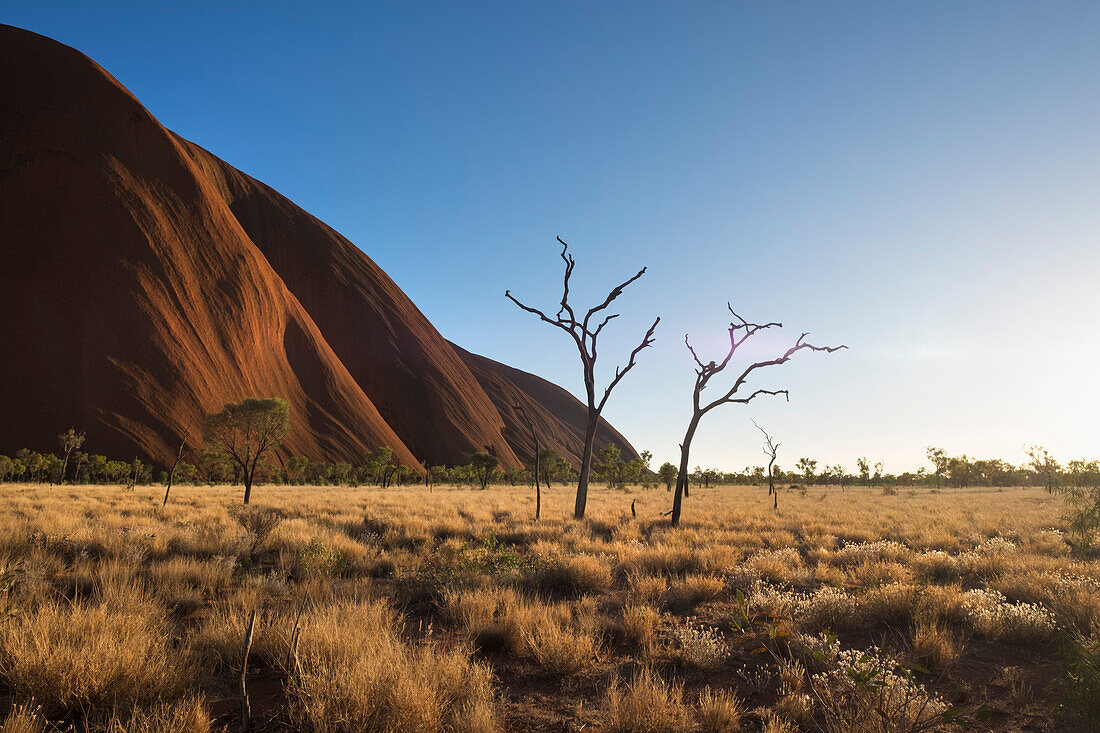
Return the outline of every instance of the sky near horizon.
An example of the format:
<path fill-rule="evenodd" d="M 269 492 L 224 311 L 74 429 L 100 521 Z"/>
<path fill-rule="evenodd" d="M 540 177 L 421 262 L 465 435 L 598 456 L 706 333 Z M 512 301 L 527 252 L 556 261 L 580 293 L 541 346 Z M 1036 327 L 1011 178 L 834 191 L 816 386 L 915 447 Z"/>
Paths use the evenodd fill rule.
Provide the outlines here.
<path fill-rule="evenodd" d="M 728 302 L 749 321 L 783 321 L 785 329 L 756 337 L 745 357 L 768 359 L 808 330 L 814 343 L 849 345 L 836 354 L 799 353 L 790 363 L 759 372 L 749 387 L 790 388 L 790 400 L 759 398 L 748 406 L 723 406 L 705 417 L 693 446 L 692 464 L 736 469 L 764 463 L 754 419 L 781 442 L 779 465 L 789 469 L 803 455 L 853 470 L 860 455 L 899 473 L 925 464 L 924 447 L 1024 462 L 1023 445 L 1039 442 L 1061 459 L 1100 456 L 1100 340 L 1100 2 L 747 3 L 737 2 L 264 3 L 16 2 L 5 4 L 0 21 L 47 35 L 82 51 L 121 81 L 164 125 L 273 187 L 347 236 L 379 263 L 446 337 L 466 348 L 542 376 L 582 395 L 579 359 L 570 338 L 506 301 L 505 288 L 527 303 L 554 311 L 561 294 L 560 234 L 577 260 L 570 302 L 588 307 L 644 265 L 649 271 L 615 303 L 622 314 L 601 336 L 599 379 L 604 384 L 658 314 L 656 341 L 611 396 L 604 414 L 638 448 L 675 463 L 689 416 L 694 367 L 683 341 L 687 332 L 704 360 L 725 356 Z"/>

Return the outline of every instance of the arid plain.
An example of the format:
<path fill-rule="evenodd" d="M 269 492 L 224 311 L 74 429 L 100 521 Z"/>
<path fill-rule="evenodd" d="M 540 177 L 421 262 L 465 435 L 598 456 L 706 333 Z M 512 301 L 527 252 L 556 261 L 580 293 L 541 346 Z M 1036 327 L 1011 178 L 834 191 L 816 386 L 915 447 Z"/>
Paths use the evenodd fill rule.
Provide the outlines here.
<path fill-rule="evenodd" d="M 934 730 L 1064 730 L 1088 712 L 1069 643 L 1100 629 L 1100 561 L 1074 554 L 1060 529 L 1062 501 L 1040 488 L 899 490 L 894 496 L 866 487 L 782 489 L 777 512 L 764 486 L 693 488 L 680 529 L 668 528 L 664 488 L 613 490 L 593 486 L 588 519 L 571 518 L 572 486 L 556 486 L 543 492 L 543 518 L 535 523 L 533 488 L 359 488 L 257 486 L 251 507 L 240 507 L 239 487 L 178 486 L 164 509 L 157 487 L 6 485 L 0 486 L 0 571 L 4 609 L 0 622 L 0 677 L 15 707 L 1 730 L 201 731 L 240 728 L 242 654 L 250 617 L 256 613 L 245 684 L 255 730 L 378 731 L 537 731 Z"/>

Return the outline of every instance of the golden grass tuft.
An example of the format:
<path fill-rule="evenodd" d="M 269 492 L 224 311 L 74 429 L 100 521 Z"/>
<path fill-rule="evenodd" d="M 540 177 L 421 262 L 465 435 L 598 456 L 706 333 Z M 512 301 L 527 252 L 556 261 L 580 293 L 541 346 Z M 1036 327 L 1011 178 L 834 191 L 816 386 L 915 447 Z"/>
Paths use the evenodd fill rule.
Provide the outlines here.
<path fill-rule="evenodd" d="M 624 686 L 616 677 L 605 697 L 602 710 L 602 723 L 607 733 L 681 733 L 691 728 L 690 710 L 683 704 L 683 687 L 677 683 L 668 683 L 656 672 L 650 668 L 644 667 L 635 672 L 629 683 Z"/>

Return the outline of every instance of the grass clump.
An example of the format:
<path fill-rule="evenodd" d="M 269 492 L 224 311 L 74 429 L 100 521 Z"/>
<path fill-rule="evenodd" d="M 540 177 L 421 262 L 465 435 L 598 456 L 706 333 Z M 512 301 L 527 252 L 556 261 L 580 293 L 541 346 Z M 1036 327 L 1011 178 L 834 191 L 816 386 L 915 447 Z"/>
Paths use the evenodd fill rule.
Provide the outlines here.
<path fill-rule="evenodd" d="M 320 733 L 389 733 L 393 731 L 494 731 L 493 698 L 490 669 L 470 660 L 462 648 L 443 649 L 431 643 L 414 646 L 403 643 L 396 633 L 394 613 L 389 606 L 379 601 L 342 602 L 311 613 L 303 627 L 300 649 L 302 673 L 293 680 L 290 691 L 291 715 L 295 724 Z"/>

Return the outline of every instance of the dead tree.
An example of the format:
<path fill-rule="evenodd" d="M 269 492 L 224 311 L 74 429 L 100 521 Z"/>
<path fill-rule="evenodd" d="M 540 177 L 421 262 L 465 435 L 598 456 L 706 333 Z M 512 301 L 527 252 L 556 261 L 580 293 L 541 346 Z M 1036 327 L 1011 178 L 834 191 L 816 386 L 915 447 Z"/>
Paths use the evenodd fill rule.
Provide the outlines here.
<path fill-rule="evenodd" d="M 166 490 L 162 504 L 162 508 L 166 506 L 174 479 L 175 473 L 179 464 L 182 460 L 184 456 L 189 454 L 190 450 L 186 449 L 186 439 L 181 443 L 176 457 L 168 471 L 167 476 L 167 481 Z"/>
<path fill-rule="evenodd" d="M 596 327 L 592 325 L 593 317 L 605 310 L 622 293 L 624 289 L 642 276 L 646 271 L 644 267 L 631 278 L 614 288 L 600 304 L 592 308 L 579 321 L 573 308 L 568 302 L 570 277 L 575 265 L 574 258 L 567 253 L 568 246 L 559 236 L 556 240 L 564 246 L 560 255 L 565 264 L 564 284 L 560 307 L 555 316 L 551 318 L 542 311 L 524 304 L 511 295 L 509 290 L 504 294 L 523 310 L 538 316 L 543 321 L 561 329 L 572 337 L 578 349 L 582 363 L 588 412 L 587 424 L 575 505 L 575 517 L 579 519 L 584 517 L 595 436 L 602 411 L 613 389 L 634 366 L 638 354 L 653 343 L 653 335 L 661 318 L 655 319 L 639 345 L 632 351 L 625 367 L 616 367 L 615 375 L 605 389 L 601 398 L 597 399 L 595 364 L 597 356 L 597 338 L 605 326 L 620 314 L 605 315 Z"/>
<path fill-rule="evenodd" d="M 670 524 L 677 527 L 681 515 L 682 501 L 685 494 L 688 480 L 688 467 L 691 444 L 702 417 L 710 411 L 720 405 L 737 403 L 746 404 L 759 395 L 782 395 L 789 397 L 788 390 L 775 390 L 759 389 L 744 397 L 737 397 L 738 393 L 752 373 L 758 369 L 785 363 L 797 352 L 803 350 L 830 352 L 846 348 L 846 346 L 826 347 L 815 346 L 805 341 L 807 333 L 802 333 L 793 346 L 788 349 L 779 357 L 749 364 L 726 392 L 709 403 L 703 404 L 702 393 L 712 378 L 726 369 L 738 349 L 759 331 L 774 327 L 782 327 L 782 323 L 774 322 L 759 324 L 748 322 L 733 311 L 731 306 L 726 304 L 735 319 L 728 328 L 730 344 L 727 353 L 721 362 L 712 361 L 703 363 L 685 335 L 685 344 L 697 366 L 693 397 L 693 414 L 681 446 L 681 458 Z"/>
<path fill-rule="evenodd" d="M 541 498 L 540 475 L 540 457 L 541 452 L 539 440 L 533 424 L 530 418 L 520 403 L 516 401 L 513 408 L 522 416 L 531 434 L 534 445 L 534 460 L 533 467 L 536 492 L 536 498 L 535 521 L 539 521 L 541 516 Z"/>
<path fill-rule="evenodd" d="M 776 461 L 779 444 L 774 442 L 770 435 L 762 428 L 754 422 L 756 426 L 764 436 L 765 440 L 763 451 L 769 458 L 768 469 L 768 475 L 769 495 L 773 496 L 773 509 L 777 510 L 777 492 L 774 486 L 774 476 L 773 467 Z"/>

